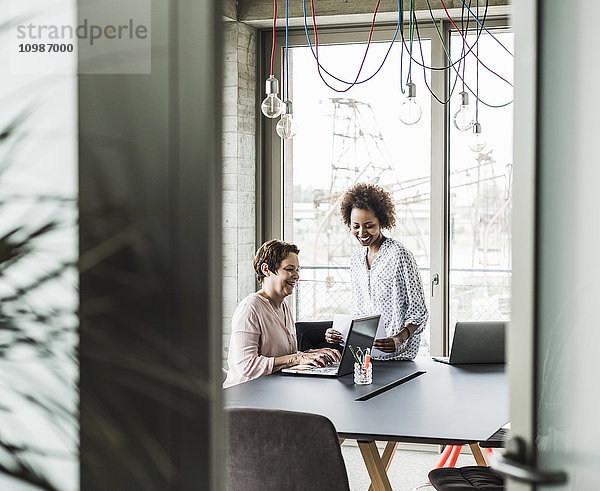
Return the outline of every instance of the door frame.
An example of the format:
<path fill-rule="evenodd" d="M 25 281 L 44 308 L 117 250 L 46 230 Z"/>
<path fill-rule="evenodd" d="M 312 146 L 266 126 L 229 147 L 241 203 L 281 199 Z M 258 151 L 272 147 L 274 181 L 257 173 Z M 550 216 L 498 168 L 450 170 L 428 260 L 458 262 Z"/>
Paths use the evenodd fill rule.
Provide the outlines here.
<path fill-rule="evenodd" d="M 537 0 L 520 0 L 518 15 L 511 16 L 515 35 L 514 82 L 514 136 L 513 226 L 512 243 L 513 263 L 512 296 L 512 316 L 507 335 L 508 370 L 510 385 L 510 414 L 512 435 L 527 441 L 526 456 L 528 462 L 535 463 L 535 436 L 537 424 L 536 391 L 537 366 L 535 349 L 537 344 L 536 327 L 536 261 L 537 253 L 536 210 L 537 206 L 536 173 L 538 154 L 538 133 L 537 129 L 538 95 L 538 15 Z M 509 482 L 507 489 L 511 491 L 533 489 L 529 484 Z"/>

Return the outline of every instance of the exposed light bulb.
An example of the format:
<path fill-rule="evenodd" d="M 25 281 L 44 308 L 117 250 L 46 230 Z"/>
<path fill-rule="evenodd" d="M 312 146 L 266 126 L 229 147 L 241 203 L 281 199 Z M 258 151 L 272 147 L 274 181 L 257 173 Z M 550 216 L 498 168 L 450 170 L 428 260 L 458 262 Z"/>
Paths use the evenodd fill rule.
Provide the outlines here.
<path fill-rule="evenodd" d="M 278 97 L 279 84 L 277 79 L 273 76 L 270 76 L 266 81 L 266 96 L 261 105 L 262 113 L 267 117 L 273 119 L 278 117 L 282 113 L 283 105 L 282 101 Z"/>
<path fill-rule="evenodd" d="M 460 93 L 462 99 L 460 109 L 454 114 L 453 121 L 454 125 L 458 130 L 462 131 L 466 131 L 472 128 L 474 121 L 474 117 L 472 113 L 469 109 L 468 93 L 464 91 Z"/>
<path fill-rule="evenodd" d="M 410 82 L 407 84 L 408 96 L 400 106 L 399 111 L 399 118 L 404 124 L 411 125 L 416 124 L 420 119 L 422 114 L 422 110 L 420 106 L 416 101 L 416 87 L 414 83 Z"/>
<path fill-rule="evenodd" d="M 293 110 L 291 101 L 285 101 L 284 106 L 283 114 L 276 127 L 276 131 L 279 136 L 284 139 L 289 139 L 293 138 L 296 134 L 298 129 L 298 125 L 293 118 Z"/>
<path fill-rule="evenodd" d="M 485 138 L 482 134 L 481 127 L 480 123 L 476 122 L 473 125 L 473 134 L 470 141 L 469 146 L 470 149 L 475 152 L 479 152 L 485 148 L 486 144 Z"/>

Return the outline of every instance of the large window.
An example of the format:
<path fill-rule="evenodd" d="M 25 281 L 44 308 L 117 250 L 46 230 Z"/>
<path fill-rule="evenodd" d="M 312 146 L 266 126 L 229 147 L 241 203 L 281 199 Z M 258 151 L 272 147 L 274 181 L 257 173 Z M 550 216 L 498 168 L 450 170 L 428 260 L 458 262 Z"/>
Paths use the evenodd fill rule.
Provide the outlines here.
<path fill-rule="evenodd" d="M 398 212 L 398 226 L 389 234 L 399 239 L 414 253 L 423 275 L 428 276 L 429 258 L 429 244 L 430 100 L 425 93 L 419 94 L 418 100 L 424 110 L 420 124 L 406 126 L 398 119 L 398 106 L 390 102 L 401 99 L 399 51 L 392 52 L 382 70 L 369 82 L 355 86 L 345 93 L 337 93 L 322 82 L 315 68 L 315 60 L 310 47 L 295 47 L 290 50 L 293 73 L 291 80 L 296 117 L 301 130 L 295 139 L 286 170 L 293 173 L 293 187 L 285 189 L 286 195 L 292 194 L 293 209 L 286 223 L 291 229 L 292 239 L 302 250 L 302 275 L 296 293 L 296 315 L 298 319 L 330 319 L 335 312 L 348 312 L 350 305 L 349 257 L 357 245 L 342 222 L 339 211 L 340 199 L 345 190 L 358 182 L 378 183 L 392 193 Z M 353 80 L 365 50 L 366 44 L 334 44 L 319 49 L 320 61 L 327 70 L 346 80 Z M 363 73 L 370 74 L 376 70 L 388 49 L 389 43 L 377 43 L 371 47 Z M 430 42 L 423 41 L 424 58 L 429 62 Z M 333 80 L 330 85 L 343 87 Z"/>
<path fill-rule="evenodd" d="M 451 122 L 450 127 L 450 231 L 449 324 L 451 336 L 457 321 L 509 320 L 510 316 L 511 264 L 512 110 L 512 104 L 503 105 L 513 99 L 512 87 L 481 65 L 477 66 L 476 60 L 471 56 L 464 67 L 465 87 L 459 79 L 455 92 L 473 90 L 476 94 L 478 83 L 480 99 L 477 112 L 475 97 L 470 93 L 469 110 L 474 117 L 476 112 L 481 129 L 479 145 L 475 145 L 473 131 L 459 131 Z M 512 57 L 489 35 L 483 33 L 478 44 L 479 56 L 486 65 L 510 82 L 514 79 Z M 451 36 L 452 59 L 460 58 L 463 45 L 461 36 L 454 31 Z M 511 52 L 513 48 L 513 34 L 496 30 L 493 35 Z M 453 97 L 450 114 L 451 120 L 460 109 L 461 97 Z M 474 33 L 466 37 L 469 45 L 473 46 L 478 36 Z"/>
<path fill-rule="evenodd" d="M 289 87 L 279 72 L 283 92 L 292 100 L 299 134 L 282 144 L 270 122 L 263 124 L 266 171 L 272 185 L 267 187 L 267 236 L 281 236 L 300 245 L 302 273 L 294 299 L 296 320 L 322 320 L 350 310 L 349 258 L 356 245 L 338 214 L 341 194 L 356 182 L 379 183 L 393 195 L 397 211 L 397 227 L 388 234 L 404 243 L 414 254 L 420 270 L 431 316 L 422 344 L 421 354 L 442 352 L 456 320 L 506 319 L 510 313 L 510 192 L 512 141 L 512 108 L 492 109 L 479 104 L 479 117 L 488 144 L 480 153 L 470 150 L 471 131 L 460 132 L 452 125 L 452 117 L 460 106 L 462 82 L 454 83 L 456 72 L 424 70 L 404 53 L 402 83 L 400 75 L 400 42 L 395 42 L 382 69 L 371 80 L 340 93 L 327 86 L 321 77 L 338 90 L 348 87 L 317 70 L 315 58 L 303 31 L 289 36 Z M 365 51 L 368 29 L 328 29 L 319 34 L 319 60 L 323 68 L 343 80 L 354 81 Z M 461 58 L 462 45 L 445 24 L 440 31 L 444 44 L 433 28 L 420 28 L 421 43 L 413 48 L 414 57 L 427 67 L 447 64 L 444 43 L 454 61 Z M 484 31 L 479 42 L 479 58 L 512 81 L 512 58 Z M 376 30 L 359 81 L 372 75 L 384 59 L 395 28 Z M 404 125 L 398 117 L 409 66 L 423 117 L 414 125 Z M 499 87 L 494 77 L 480 67 L 479 82 L 481 99 L 495 105 L 512 100 L 511 86 Z M 469 87 L 476 91 L 477 67 L 471 54 L 459 72 Z M 494 30 L 494 34 L 512 51 L 512 34 Z M 276 66 L 283 67 L 283 36 L 278 40 Z M 451 99 L 446 107 L 433 100 L 425 81 L 441 100 Z M 467 35 L 467 42 L 472 46 L 477 33 Z M 475 96 L 470 97 L 470 110 L 475 113 Z"/>

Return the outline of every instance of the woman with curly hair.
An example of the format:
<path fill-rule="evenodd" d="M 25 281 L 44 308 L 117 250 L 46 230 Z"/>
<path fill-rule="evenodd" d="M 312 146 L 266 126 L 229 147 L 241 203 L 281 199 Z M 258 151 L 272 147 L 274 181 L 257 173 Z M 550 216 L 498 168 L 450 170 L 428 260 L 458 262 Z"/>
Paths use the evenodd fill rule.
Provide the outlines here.
<path fill-rule="evenodd" d="M 428 316 L 420 274 L 413 255 L 400 241 L 384 236 L 383 230 L 390 229 L 395 225 L 395 206 L 389 193 L 379 186 L 368 184 L 357 184 L 346 192 L 342 199 L 341 208 L 342 219 L 362 248 L 354 252 L 351 258 L 352 303 L 351 310 L 354 315 L 380 314 L 387 336 L 376 340 L 372 346 L 385 354 L 378 359 L 411 360 L 417 355 L 420 343 L 420 335 L 424 330 Z M 326 333 L 326 341 L 335 344 L 342 342 L 340 333 L 330 328 Z"/>

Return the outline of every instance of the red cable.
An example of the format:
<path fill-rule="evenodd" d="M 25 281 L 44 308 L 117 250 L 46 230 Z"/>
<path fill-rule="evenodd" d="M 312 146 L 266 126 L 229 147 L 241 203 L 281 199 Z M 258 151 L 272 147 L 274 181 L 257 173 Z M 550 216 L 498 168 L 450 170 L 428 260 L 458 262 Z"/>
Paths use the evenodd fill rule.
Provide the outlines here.
<path fill-rule="evenodd" d="M 270 64 L 270 76 L 273 76 L 273 63 L 275 47 L 275 32 L 276 26 L 277 4 L 277 0 L 274 0 L 274 11 L 273 24 L 273 28 L 272 33 L 273 31 L 272 48 Z"/>
<path fill-rule="evenodd" d="M 445 11 L 448 18 L 452 24 L 461 36 L 466 46 L 471 50 L 471 54 L 477 59 L 482 66 L 495 75 L 504 81 L 512 87 L 513 87 L 513 84 L 492 70 L 483 63 L 478 57 L 469 45 L 466 40 L 466 39 L 460 30 L 456 25 L 450 16 L 448 11 L 445 5 L 443 0 L 440 1 Z"/>
<path fill-rule="evenodd" d="M 318 42 L 317 27 L 315 17 L 313 0 L 311 0 L 311 11 L 313 23 L 313 27 L 315 38 L 315 55 L 319 76 L 326 86 L 338 93 L 342 93 L 346 92 L 356 84 L 358 80 L 367 56 L 368 51 L 370 46 L 376 17 L 380 4 L 380 0 L 378 0 L 377 5 L 374 12 L 371 26 L 367 45 L 364 56 L 354 82 L 345 89 L 344 90 L 340 90 L 333 87 L 325 80 L 322 74 L 318 56 Z"/>

